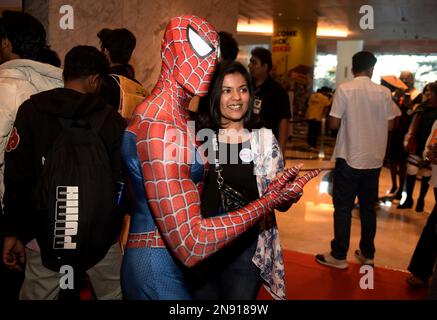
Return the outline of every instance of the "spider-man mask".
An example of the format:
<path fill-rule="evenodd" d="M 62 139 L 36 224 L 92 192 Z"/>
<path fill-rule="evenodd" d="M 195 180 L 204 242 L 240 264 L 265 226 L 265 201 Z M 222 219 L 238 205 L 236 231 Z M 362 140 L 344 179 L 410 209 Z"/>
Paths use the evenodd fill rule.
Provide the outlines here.
<path fill-rule="evenodd" d="M 162 56 L 163 62 L 173 74 L 178 84 L 193 95 L 204 96 L 207 92 L 219 55 L 219 37 L 213 26 L 204 19 L 196 16 L 181 16 L 172 19 L 167 26 L 162 43 Z"/>

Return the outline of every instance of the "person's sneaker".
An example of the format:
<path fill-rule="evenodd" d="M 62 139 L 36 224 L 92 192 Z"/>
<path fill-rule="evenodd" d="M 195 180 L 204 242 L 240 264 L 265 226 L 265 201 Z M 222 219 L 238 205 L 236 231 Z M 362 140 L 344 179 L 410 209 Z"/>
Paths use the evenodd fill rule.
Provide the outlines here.
<path fill-rule="evenodd" d="M 348 264 L 346 260 L 347 259 L 337 259 L 333 257 L 330 253 L 327 253 L 323 254 L 317 254 L 315 258 L 315 260 L 319 263 L 327 266 L 336 268 L 341 269 L 346 269 L 348 268 Z"/>
<path fill-rule="evenodd" d="M 397 208 L 398 209 L 410 209 L 413 207 L 414 201 L 412 199 L 408 199 L 408 197 L 404 202 L 404 203 L 398 205 Z"/>
<path fill-rule="evenodd" d="M 426 282 L 419 278 L 413 275 L 409 276 L 411 277 L 406 278 L 406 281 L 410 288 L 411 287 L 413 289 L 420 289 L 425 287 L 428 285 L 427 282 Z"/>
<path fill-rule="evenodd" d="M 355 250 L 355 256 L 359 263 L 363 265 L 367 265 L 374 266 L 374 259 L 370 259 L 363 256 L 360 250 Z"/>

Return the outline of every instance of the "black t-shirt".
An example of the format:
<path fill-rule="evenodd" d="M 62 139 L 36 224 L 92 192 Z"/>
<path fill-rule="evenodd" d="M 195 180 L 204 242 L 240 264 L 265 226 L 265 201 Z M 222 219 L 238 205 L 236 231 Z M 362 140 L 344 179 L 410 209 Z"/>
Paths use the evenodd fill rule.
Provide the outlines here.
<path fill-rule="evenodd" d="M 245 142 L 236 144 L 227 144 L 219 142 L 220 157 L 219 161 L 223 170 L 221 174 L 225 182 L 237 187 L 241 190 L 243 189 L 247 194 L 248 200 L 252 201 L 258 199 L 259 197 L 256 180 L 256 177 L 253 172 L 254 166 L 252 161 L 248 162 L 243 162 L 239 155 L 242 149 L 250 149 L 250 142 L 249 140 Z M 202 216 L 206 218 L 216 216 L 220 214 L 220 198 L 218 189 L 217 176 L 214 163 L 213 162 L 210 166 L 208 175 L 205 180 L 204 190 L 202 196 Z M 227 150 L 226 154 L 223 150 Z"/>
<path fill-rule="evenodd" d="M 241 268 L 250 270 L 251 261 L 256 249 L 259 232 L 259 223 L 255 223 L 250 229 L 246 231 L 224 248 L 201 263 L 198 267 L 201 273 L 201 277 L 215 277 L 217 272 L 226 272 L 226 267 L 239 265 Z M 254 166 L 252 161 L 248 162 L 243 162 L 239 156 L 240 151 L 247 148 L 250 149 L 250 141 L 237 144 L 231 144 L 219 143 L 219 148 L 222 158 L 223 154 L 223 149 L 227 149 L 227 162 L 220 158 L 219 160 L 223 170 L 221 174 L 225 182 L 233 185 L 245 190 L 248 200 L 252 201 L 259 198 L 256 180 L 256 177 L 253 172 Z M 202 197 L 202 217 L 208 217 L 217 216 L 224 213 L 220 209 L 220 201 L 218 189 L 217 176 L 214 163 L 210 164 L 208 176 L 205 181 L 205 185 Z"/>
<path fill-rule="evenodd" d="M 291 114 L 289 98 L 287 92 L 281 87 L 279 83 L 274 80 L 269 76 L 265 82 L 255 89 L 255 98 L 261 101 L 261 110 L 259 114 L 260 118 L 264 121 L 267 128 L 272 129 L 274 135 L 278 140 L 279 126 L 280 119 L 291 119 Z"/>
<path fill-rule="evenodd" d="M 431 108 L 427 107 L 420 116 L 420 121 L 416 131 L 416 138 L 417 144 L 416 155 L 422 156 L 425 147 L 426 141 L 428 137 L 431 132 L 432 127 L 434 123 L 437 119 L 437 108 Z"/>

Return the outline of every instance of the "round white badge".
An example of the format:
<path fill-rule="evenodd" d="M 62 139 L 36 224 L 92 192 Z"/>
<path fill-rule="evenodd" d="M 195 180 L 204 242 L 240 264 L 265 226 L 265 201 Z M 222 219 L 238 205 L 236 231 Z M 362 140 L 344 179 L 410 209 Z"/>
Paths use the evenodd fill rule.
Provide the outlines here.
<path fill-rule="evenodd" d="M 244 148 L 239 152 L 239 156 L 242 161 L 247 163 L 252 161 L 253 160 L 253 156 L 252 151 L 248 148 Z"/>

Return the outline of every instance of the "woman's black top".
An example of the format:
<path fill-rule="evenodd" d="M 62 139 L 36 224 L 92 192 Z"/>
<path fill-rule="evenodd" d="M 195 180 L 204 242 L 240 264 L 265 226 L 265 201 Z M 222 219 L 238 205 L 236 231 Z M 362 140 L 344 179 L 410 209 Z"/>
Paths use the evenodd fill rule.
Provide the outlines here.
<path fill-rule="evenodd" d="M 253 172 L 254 166 L 252 161 L 248 162 L 243 161 L 240 157 L 240 153 L 243 148 L 250 150 L 250 142 L 249 140 L 242 143 L 234 144 L 228 144 L 219 142 L 219 161 L 223 170 L 221 174 L 224 179 L 225 183 L 238 187 L 238 190 L 244 190 L 247 195 L 248 200 L 252 201 L 258 199 L 259 195 L 257 186 L 256 177 Z M 220 197 L 218 189 L 217 176 L 214 163 L 210 164 L 208 175 L 205 180 L 205 184 L 202 196 L 202 216 L 206 218 L 224 214 L 220 207 Z M 250 159 L 243 157 L 246 161 Z M 208 157 L 212 160 L 211 156 Z"/>

